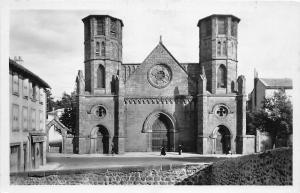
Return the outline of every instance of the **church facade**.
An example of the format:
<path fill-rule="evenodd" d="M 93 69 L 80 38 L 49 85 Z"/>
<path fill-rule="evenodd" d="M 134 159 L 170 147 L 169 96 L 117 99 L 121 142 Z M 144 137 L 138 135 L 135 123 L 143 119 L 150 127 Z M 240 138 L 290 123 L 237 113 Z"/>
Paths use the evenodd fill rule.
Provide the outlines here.
<path fill-rule="evenodd" d="M 199 63 L 180 63 L 171 54 L 161 40 L 142 63 L 122 63 L 122 35 L 123 24 L 122 20 L 106 15 L 89 15 L 82 20 L 84 24 L 85 67 L 83 72 L 79 71 L 76 79 L 77 91 L 77 113 L 76 132 L 73 144 L 75 153 L 83 154 L 94 153 L 109 153 L 140 152 L 159 151 L 163 145 L 168 151 L 177 151 L 179 145 L 182 145 L 185 152 L 196 152 L 202 154 L 247 153 L 247 147 L 252 141 L 246 136 L 246 104 L 245 81 L 244 76 L 237 76 L 237 30 L 240 19 L 232 15 L 211 15 L 198 21 L 199 33 Z"/>

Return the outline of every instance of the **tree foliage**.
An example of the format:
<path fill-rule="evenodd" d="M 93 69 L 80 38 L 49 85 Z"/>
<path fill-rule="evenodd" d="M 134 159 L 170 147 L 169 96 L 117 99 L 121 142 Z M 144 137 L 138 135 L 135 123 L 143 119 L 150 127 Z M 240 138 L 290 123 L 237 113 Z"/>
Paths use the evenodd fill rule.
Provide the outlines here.
<path fill-rule="evenodd" d="M 288 135 L 293 134 L 293 111 L 292 104 L 290 100 L 283 91 L 276 91 L 273 96 L 265 99 L 263 103 L 263 108 L 255 112 L 247 112 L 247 134 L 255 134 L 256 130 L 269 133 L 272 139 L 273 143 L 276 143 L 276 140 L 284 138 L 286 139 Z"/>
<path fill-rule="evenodd" d="M 59 119 L 65 126 L 71 130 L 71 134 L 72 132 L 74 134 L 76 123 L 76 101 L 75 94 L 73 91 L 70 95 L 64 92 L 62 98 L 60 102 L 59 100 L 59 106 L 62 108 L 64 108 L 64 111 Z"/>
<path fill-rule="evenodd" d="M 71 130 L 72 131 L 68 133 L 74 133 L 75 126 L 76 120 L 76 109 L 75 111 L 76 105 L 76 99 L 75 92 L 70 93 L 72 94 L 67 94 L 65 91 L 62 95 L 62 98 L 59 100 L 54 101 L 53 97 L 52 96 L 51 90 L 46 90 L 47 102 L 47 112 L 48 112 L 59 109 L 64 109 L 64 111 L 59 119 L 65 126 Z"/>

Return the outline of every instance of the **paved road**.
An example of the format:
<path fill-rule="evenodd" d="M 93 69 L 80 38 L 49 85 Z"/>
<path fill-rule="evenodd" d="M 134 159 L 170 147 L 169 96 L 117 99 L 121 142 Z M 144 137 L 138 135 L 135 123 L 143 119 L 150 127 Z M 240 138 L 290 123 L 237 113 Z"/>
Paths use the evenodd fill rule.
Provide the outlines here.
<path fill-rule="evenodd" d="M 47 159 L 47 165 L 41 167 L 37 170 L 62 170 L 67 169 L 90 168 L 105 168 L 125 166 L 144 166 L 172 164 L 188 164 L 195 163 L 193 164 L 205 163 L 209 163 L 214 162 L 219 160 L 228 159 L 235 156 L 219 156 L 213 155 L 209 156 L 205 155 L 205 156 L 197 154 L 189 154 L 187 153 L 180 156 L 175 153 L 170 153 L 166 156 L 160 156 L 156 154 L 138 153 L 140 154 L 114 155 L 116 156 L 108 155 L 101 156 L 97 155 L 74 155 L 52 154 L 48 154 Z"/>

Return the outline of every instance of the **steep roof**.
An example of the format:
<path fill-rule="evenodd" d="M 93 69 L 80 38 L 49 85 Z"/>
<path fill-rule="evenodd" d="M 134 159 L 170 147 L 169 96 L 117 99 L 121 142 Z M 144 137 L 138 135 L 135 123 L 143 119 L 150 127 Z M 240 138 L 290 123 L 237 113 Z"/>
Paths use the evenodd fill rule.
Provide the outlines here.
<path fill-rule="evenodd" d="M 292 83 L 292 79 L 288 78 L 259 78 L 264 85 L 268 88 L 272 89 L 272 88 L 276 89 L 274 88 L 283 88 L 292 89 L 293 87 Z"/>
<path fill-rule="evenodd" d="M 38 83 L 41 87 L 47 88 L 51 88 L 47 83 L 38 76 L 27 69 L 23 66 L 14 61 L 15 60 L 9 59 L 9 68 L 13 71 L 15 71 L 21 74 L 22 76 L 27 77 L 33 80 Z"/>

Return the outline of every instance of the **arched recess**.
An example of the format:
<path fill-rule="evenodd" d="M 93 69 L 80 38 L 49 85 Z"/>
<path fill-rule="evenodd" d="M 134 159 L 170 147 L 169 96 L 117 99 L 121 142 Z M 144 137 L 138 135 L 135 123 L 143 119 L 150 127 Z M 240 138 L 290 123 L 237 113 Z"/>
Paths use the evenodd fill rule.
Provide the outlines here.
<path fill-rule="evenodd" d="M 97 71 L 97 88 L 105 88 L 105 67 L 104 69 L 103 65 L 99 64 Z"/>
<path fill-rule="evenodd" d="M 231 149 L 231 141 L 232 135 L 230 131 L 227 126 L 222 125 L 218 125 L 213 131 L 210 137 L 212 138 L 212 150 L 214 154 L 228 154 Z"/>
<path fill-rule="evenodd" d="M 177 145 L 175 134 L 176 133 L 175 126 L 175 121 L 173 117 L 166 113 L 162 112 L 154 112 L 149 115 L 144 122 L 142 132 L 144 133 L 148 133 L 148 145 L 147 149 L 150 151 L 160 151 L 160 149 L 163 145 L 165 147 L 167 151 L 175 151 L 176 143 Z"/>
<path fill-rule="evenodd" d="M 109 153 L 110 141 L 110 135 L 106 127 L 102 125 L 98 125 L 92 129 L 90 136 L 91 145 L 90 148 L 90 153 L 107 154 Z"/>
<path fill-rule="evenodd" d="M 217 88 L 226 88 L 227 75 L 227 71 L 225 66 L 222 64 L 221 64 L 218 69 L 217 72 Z"/>
<path fill-rule="evenodd" d="M 60 133 L 62 137 L 61 152 L 62 153 L 66 153 L 65 145 L 66 141 L 67 133 L 68 131 L 71 132 L 70 129 L 65 126 L 59 121 L 58 117 L 55 117 L 55 118 L 46 124 L 46 134 L 47 138 L 46 149 L 48 153 L 49 151 L 49 129 L 50 131 L 51 127 L 55 127 L 55 130 L 58 130 Z"/>
<path fill-rule="evenodd" d="M 104 58 L 105 54 L 105 42 L 101 42 L 101 56 L 103 56 Z"/>

